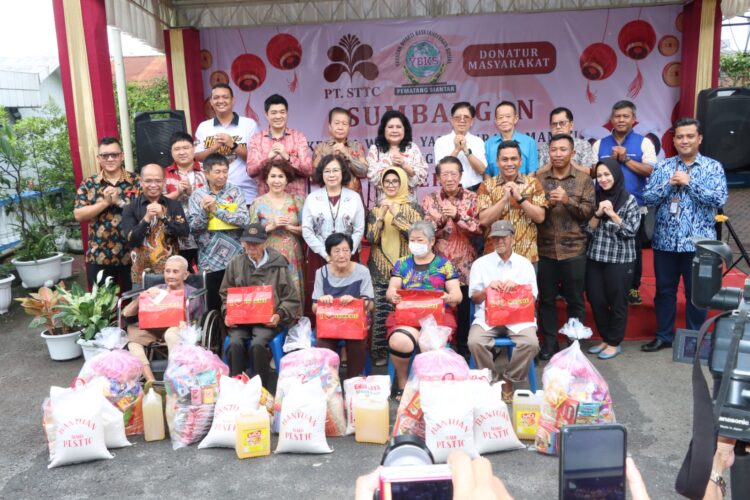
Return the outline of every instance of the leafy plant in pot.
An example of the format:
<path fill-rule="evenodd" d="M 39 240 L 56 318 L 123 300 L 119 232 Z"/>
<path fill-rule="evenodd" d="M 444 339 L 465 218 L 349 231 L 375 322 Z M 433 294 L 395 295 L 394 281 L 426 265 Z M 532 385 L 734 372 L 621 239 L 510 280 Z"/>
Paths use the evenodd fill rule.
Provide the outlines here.
<path fill-rule="evenodd" d="M 98 331 L 110 325 L 116 316 L 116 307 L 118 299 L 119 288 L 112 278 L 108 277 L 103 280 L 103 272 L 100 271 L 90 292 L 86 292 L 78 283 L 73 283 L 69 291 L 60 285 L 58 288 L 64 301 L 59 306 L 59 312 L 56 316 L 65 327 L 80 329 L 80 338 L 87 341 L 92 340 Z"/>
<path fill-rule="evenodd" d="M 57 317 L 61 311 L 61 307 L 65 300 L 62 291 L 64 286 L 62 283 L 56 290 L 46 287 L 40 287 L 37 293 L 30 293 L 28 297 L 17 299 L 27 314 L 33 317 L 29 328 L 45 327 L 40 336 L 46 341 L 50 356 L 54 360 L 63 360 L 74 359 L 81 356 L 81 347 L 75 342 L 80 334 L 76 331 L 70 332 L 68 327 L 60 322 Z"/>
<path fill-rule="evenodd" d="M 15 278 L 12 272 L 12 266 L 5 264 L 0 264 L 0 314 L 4 314 L 8 312 L 9 307 L 11 303 L 12 294 L 11 289 L 12 283 Z"/>
<path fill-rule="evenodd" d="M 10 262 L 16 267 L 24 287 L 29 288 L 45 285 L 50 282 L 54 283 L 60 278 L 61 270 L 60 266 L 63 254 L 56 251 L 54 243 L 54 236 L 47 228 L 40 224 L 25 225 L 25 228 L 21 232 L 21 247 L 15 251 L 15 258 Z"/>

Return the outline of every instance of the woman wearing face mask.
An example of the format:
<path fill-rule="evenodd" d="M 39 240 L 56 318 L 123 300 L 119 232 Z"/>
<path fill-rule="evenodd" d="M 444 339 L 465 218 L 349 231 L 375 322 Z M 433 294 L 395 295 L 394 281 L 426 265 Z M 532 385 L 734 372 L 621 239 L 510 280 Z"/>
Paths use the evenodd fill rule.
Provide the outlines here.
<path fill-rule="evenodd" d="M 287 184 L 296 178 L 294 169 L 288 161 L 280 159 L 276 159 L 266 163 L 262 169 L 263 177 L 269 187 L 269 192 L 256 198 L 249 207 L 250 222 L 264 224 L 268 236 L 267 245 L 282 254 L 289 261 L 289 270 L 292 282 L 299 291 L 300 297 L 305 298 L 304 291 L 303 266 L 304 262 L 301 241 L 302 228 L 300 224 L 303 201 L 298 195 L 290 194 L 285 191 Z M 303 314 L 302 306 L 300 302 L 299 316 Z"/>
<path fill-rule="evenodd" d="M 595 168 L 596 180 L 599 188 L 596 194 L 597 211 L 589 221 L 586 229 L 591 236 L 587 251 L 586 285 L 587 297 L 592 309 L 597 329 L 603 341 L 599 344 L 589 348 L 588 353 L 597 354 L 599 359 L 612 359 L 621 352 L 620 344 L 625 334 L 628 310 L 627 295 L 632 280 L 635 255 L 635 238 L 640 221 L 640 211 L 635 198 L 625 190 L 623 174 L 619 163 L 615 159 L 608 158 L 599 161 Z"/>
<path fill-rule="evenodd" d="M 312 297 L 312 312 L 317 312 L 317 304 L 332 304 L 334 298 L 338 298 L 342 304 L 346 305 L 354 299 L 360 298 L 365 300 L 365 307 L 368 312 L 373 310 L 373 288 L 369 270 L 364 266 L 352 260 L 353 241 L 349 235 L 337 232 L 328 236 L 325 242 L 326 250 L 330 257 L 329 263 L 318 269 L 315 275 L 315 281 Z M 347 364 L 347 378 L 361 376 L 364 370 L 367 342 L 366 338 L 362 340 L 346 340 Z M 326 348 L 337 351 L 339 340 L 317 338 L 317 347 Z"/>
<path fill-rule="evenodd" d="M 410 255 L 400 258 L 394 265 L 385 298 L 394 305 L 400 303 L 399 289 L 408 289 L 442 291 L 446 310 L 442 324 L 450 327 L 455 331 L 457 325 L 454 308 L 463 300 L 457 271 L 450 261 L 433 253 L 433 246 L 435 242 L 434 226 L 426 221 L 417 221 L 411 227 L 408 234 Z M 413 327 L 396 324 L 394 315 L 390 314 L 386 322 L 387 336 L 391 359 L 396 372 L 398 384 L 397 400 L 405 386 L 409 361 L 413 352 L 418 349 L 419 329 Z"/>
<path fill-rule="evenodd" d="M 368 215 L 366 236 L 371 245 L 368 265 L 372 278 L 375 294 L 375 310 L 373 318 L 372 343 L 372 354 L 375 366 L 386 365 L 388 352 L 385 322 L 393 307 L 385 298 L 394 263 L 402 256 L 408 254 L 408 230 L 414 222 L 422 219 L 422 211 L 419 205 L 409 200 L 407 175 L 401 168 L 391 167 L 383 172 L 378 182 L 379 189 L 385 194 L 377 207 L 373 208 Z"/>
<path fill-rule="evenodd" d="M 368 178 L 372 184 L 378 185 L 383 172 L 391 167 L 399 167 L 406 173 L 408 181 L 408 191 L 410 200 L 416 201 L 416 187 L 424 182 L 427 178 L 427 165 L 418 146 L 412 140 L 412 129 L 409 121 L 404 114 L 397 110 L 390 110 L 383 114 L 378 128 L 378 132 L 375 144 L 370 146 L 367 157 L 368 167 Z M 382 199 L 384 195 L 382 189 L 378 189 L 378 200 Z"/>

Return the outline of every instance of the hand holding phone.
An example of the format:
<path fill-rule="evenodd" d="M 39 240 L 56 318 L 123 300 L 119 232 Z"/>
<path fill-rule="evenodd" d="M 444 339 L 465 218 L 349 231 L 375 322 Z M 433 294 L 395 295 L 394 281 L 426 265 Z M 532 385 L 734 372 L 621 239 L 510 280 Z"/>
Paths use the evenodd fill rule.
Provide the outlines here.
<path fill-rule="evenodd" d="M 626 430 L 621 424 L 597 424 L 595 425 L 568 425 L 563 427 L 561 433 L 559 481 L 559 499 L 598 498 L 616 500 L 625 499 Z"/>

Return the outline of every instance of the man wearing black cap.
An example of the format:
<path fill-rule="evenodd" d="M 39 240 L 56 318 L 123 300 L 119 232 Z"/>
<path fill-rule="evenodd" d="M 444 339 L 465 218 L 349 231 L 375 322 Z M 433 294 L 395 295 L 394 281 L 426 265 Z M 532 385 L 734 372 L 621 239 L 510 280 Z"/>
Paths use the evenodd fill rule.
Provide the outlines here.
<path fill-rule="evenodd" d="M 492 327 L 485 322 L 485 310 L 486 288 L 492 288 L 506 293 L 519 285 L 530 285 L 534 299 L 537 295 L 537 283 L 534 268 L 529 260 L 513 251 L 514 233 L 514 224 L 506 220 L 500 220 L 493 223 L 488 236 L 494 245 L 495 251 L 477 259 L 471 267 L 469 293 L 475 305 L 475 315 L 469 333 L 468 346 L 475 360 L 478 369 L 488 368 L 492 371 L 494 381 L 499 378 L 494 366 L 492 350 L 496 336 L 508 336 L 515 344 L 512 357 L 508 363 L 502 377 L 504 382 L 502 396 L 505 401 L 510 401 L 513 393 L 513 384 L 527 379 L 530 362 L 539 351 L 539 345 L 536 333 L 536 321 L 524 322 Z"/>
<path fill-rule="evenodd" d="M 300 307 L 299 291 L 294 287 L 289 270 L 289 261 L 275 250 L 266 246 L 267 235 L 264 226 L 258 223 L 252 223 L 243 233 L 240 240 L 244 253 L 231 259 L 226 268 L 220 290 L 222 305 L 222 313 L 226 318 L 226 306 L 227 292 L 229 288 L 268 285 L 272 286 L 275 311 L 269 322 L 265 324 L 237 325 L 226 323 L 230 340 L 228 353 L 231 377 L 242 373 L 246 368 L 247 351 L 245 347 L 245 340 L 252 338 L 250 349 L 255 373 L 260 375 L 263 386 L 267 388 L 270 368 L 266 346 L 283 326 L 289 326 L 296 320 L 295 313 Z"/>

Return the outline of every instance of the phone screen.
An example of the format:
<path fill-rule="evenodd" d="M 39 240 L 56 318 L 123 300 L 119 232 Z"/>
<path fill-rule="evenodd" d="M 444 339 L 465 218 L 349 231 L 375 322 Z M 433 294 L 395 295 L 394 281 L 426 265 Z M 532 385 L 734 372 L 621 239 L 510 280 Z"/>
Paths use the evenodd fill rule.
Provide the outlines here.
<path fill-rule="evenodd" d="M 451 500 L 453 497 L 453 491 L 452 482 L 449 478 L 448 480 L 437 480 L 396 482 L 384 483 L 383 498 L 391 500 Z"/>
<path fill-rule="evenodd" d="M 562 434 L 560 480 L 560 494 L 562 499 L 589 499 L 614 500 L 625 499 L 625 457 L 626 435 L 625 429 L 618 425 L 602 425 L 590 426 L 568 426 L 564 428 Z"/>

